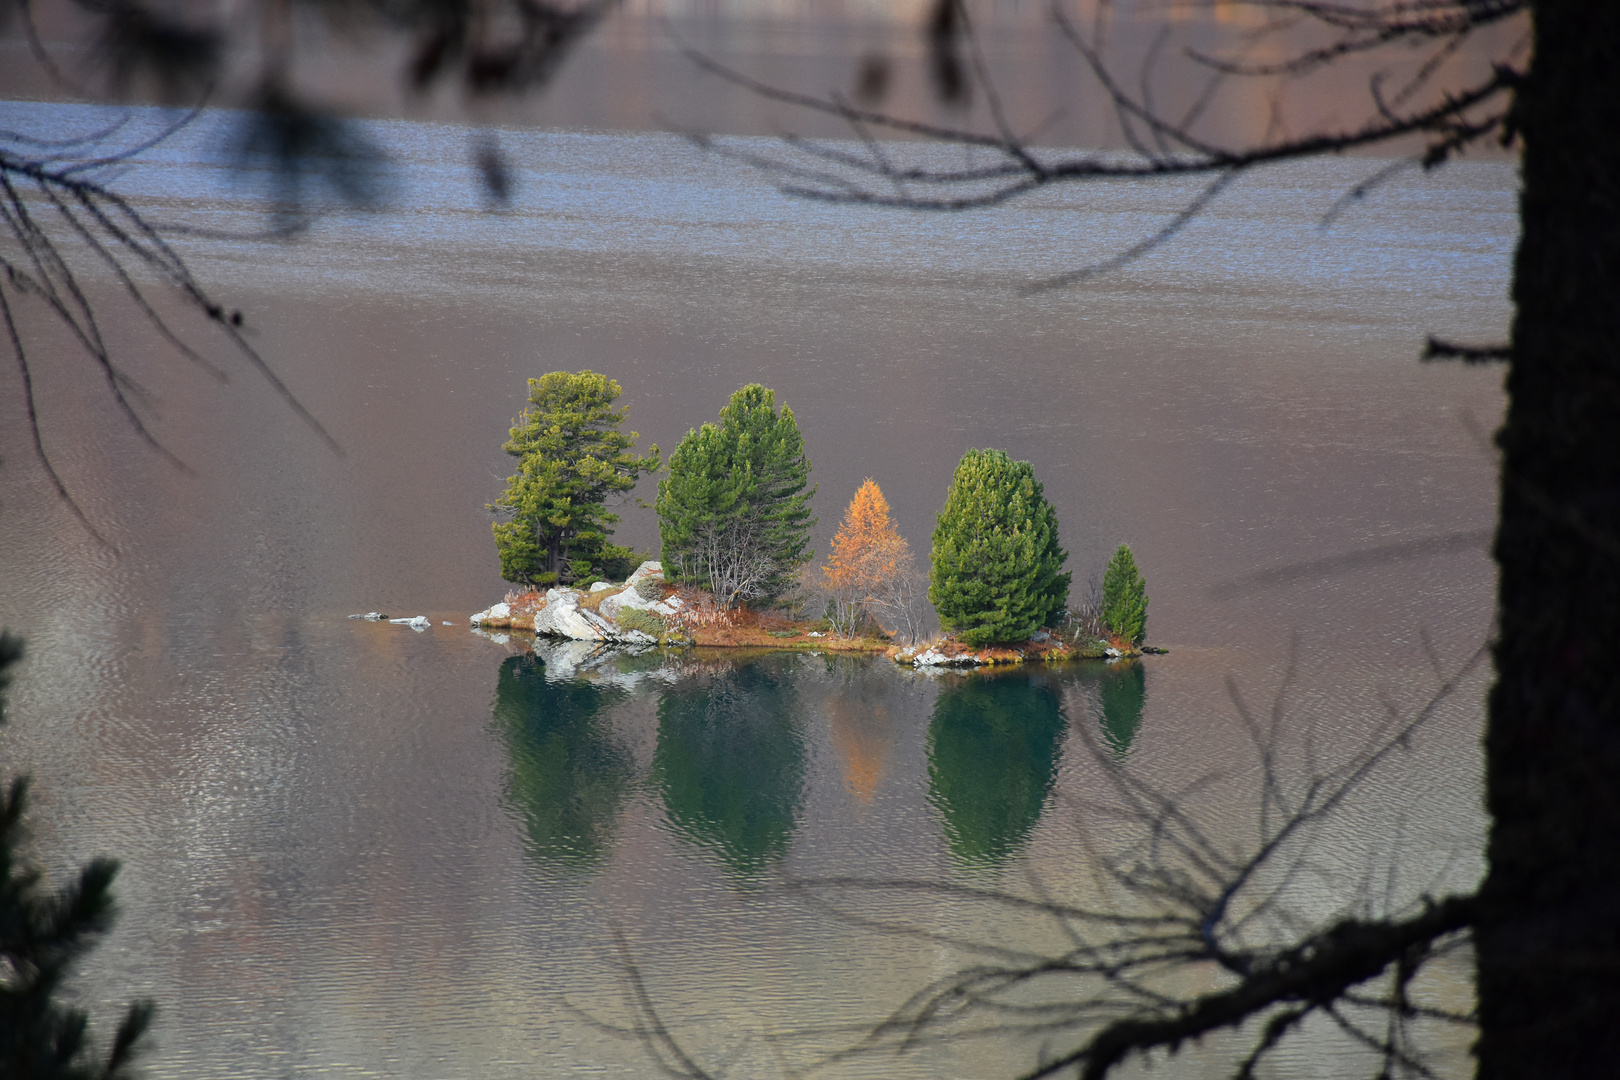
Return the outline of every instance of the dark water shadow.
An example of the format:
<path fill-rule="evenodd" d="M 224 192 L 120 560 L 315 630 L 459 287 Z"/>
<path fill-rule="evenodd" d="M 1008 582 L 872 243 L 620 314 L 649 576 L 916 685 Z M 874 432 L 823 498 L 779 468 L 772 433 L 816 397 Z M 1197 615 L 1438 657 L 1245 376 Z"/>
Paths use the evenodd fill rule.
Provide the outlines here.
<path fill-rule="evenodd" d="M 1022 848 L 1038 823 L 1055 781 L 1066 724 L 1058 692 L 1045 675 L 1014 673 L 1003 675 L 976 675 L 953 679 L 940 688 L 928 735 L 929 800 L 942 814 L 947 842 L 954 857 L 969 867 L 993 869 L 1006 865 Z"/>
<path fill-rule="evenodd" d="M 720 669 L 680 682 L 662 693 L 658 708 L 658 735 L 653 761 L 653 782 L 663 801 L 667 823 L 679 837 L 715 853 L 732 873 L 752 878 L 785 855 L 797 827 L 805 782 L 807 747 L 800 724 L 793 656 L 771 656 Z"/>
<path fill-rule="evenodd" d="M 574 679 L 547 681 L 544 662 L 532 654 L 506 658 L 499 669 L 492 724 L 506 745 L 509 765 L 503 802 L 523 826 L 526 848 L 540 863 L 577 872 L 597 867 L 611 855 L 621 810 L 634 784 L 634 764 L 631 752 L 614 737 L 602 714 L 624 696 L 619 690 Z"/>

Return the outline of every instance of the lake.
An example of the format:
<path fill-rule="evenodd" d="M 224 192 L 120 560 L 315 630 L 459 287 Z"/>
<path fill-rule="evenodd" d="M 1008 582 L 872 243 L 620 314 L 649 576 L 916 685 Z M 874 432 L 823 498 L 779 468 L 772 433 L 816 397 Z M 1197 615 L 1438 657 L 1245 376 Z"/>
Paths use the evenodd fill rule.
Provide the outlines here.
<path fill-rule="evenodd" d="M 369 127 L 400 165 L 395 209 L 324 216 L 296 243 L 181 237 L 176 246 L 342 449 L 334 454 L 197 319 L 180 325 L 229 376 L 223 383 L 173 353 L 85 259 L 87 279 L 155 431 L 191 471 L 176 470 L 140 444 L 82 358 L 36 305 L 20 313 L 34 350 L 45 446 L 114 554 L 89 540 L 32 463 L 14 380 L 0 398 L 0 618 L 30 645 L 0 745 L 6 770 L 34 773 L 37 849 L 57 872 L 101 852 L 121 858 L 119 922 L 77 980 L 99 1017 L 134 995 L 160 1002 L 151 1076 L 527 1077 L 567 1070 L 640 1077 L 655 1071 L 642 1040 L 609 1030 L 636 1022 L 633 972 L 661 1017 L 706 1067 L 739 1076 L 787 1075 L 820 1062 L 927 984 L 981 958 L 964 941 L 1017 950 L 1062 948 L 1056 927 L 943 892 L 812 888 L 814 878 L 904 879 L 1082 899 L 1108 895 L 1098 873 L 1140 833 L 1120 808 L 1116 770 L 1183 797 L 1218 842 L 1238 849 L 1254 835 L 1261 771 L 1238 705 L 1278 728 L 1279 761 L 1295 781 L 1349 759 L 1420 709 L 1491 632 L 1499 371 L 1417 363 L 1424 334 L 1487 342 L 1505 335 L 1517 189 L 1511 164 L 1473 161 L 1399 178 L 1322 228 L 1321 215 L 1381 162 L 1338 158 L 1276 167 L 1245 177 L 1167 247 L 1086 286 L 1026 296 L 1022 285 L 1116 252 L 1164 223 L 1194 191 L 1173 185 L 1057 189 L 997 211 L 956 216 L 845 209 L 780 196 L 758 175 L 662 133 L 512 130 L 501 135 L 517 184 L 510 207 L 488 211 L 467 165 L 468 130 L 397 120 Z M 510 469 L 499 448 L 532 375 L 588 367 L 620 381 L 631 427 L 668 450 L 745 382 L 762 381 L 796 411 L 817 482 L 818 551 L 863 477 L 876 478 L 920 557 L 961 452 L 990 445 L 1032 462 L 1060 519 L 1078 595 L 1121 540 L 1132 544 L 1150 591 L 1149 640 L 1171 651 L 1130 665 L 1079 664 L 994 675 L 918 675 L 878 659 L 696 653 L 593 656 L 469 629 L 466 618 L 503 594 L 486 508 Z M 1394 906 L 1473 884 L 1483 869 L 1480 736 L 1485 675 L 1477 668 L 1322 831 L 1288 902 L 1306 915 Z M 207 114 L 116 178 L 153 219 L 251 232 L 265 205 L 218 166 L 221 115 Z M 1040 1039 L 994 1037 L 835 1060 L 816 1075 L 1007 1076 L 1036 1060 Z M 1279 1059 L 1278 1075 L 1351 1076 L 1365 1061 L 1345 1038 L 1322 1030 Z M 108 114 L 77 106 L 8 103 L 0 127 L 41 132 L 89 131 Z M 629 501 L 619 540 L 654 552 L 657 520 Z M 346 618 L 368 610 L 431 618 L 428 632 Z M 1466 1035 L 1435 1047 L 1441 1072 L 1466 1072 Z M 1456 962 L 1434 992 L 1466 1006 L 1466 962 Z M 1220 1040 L 1185 1069 L 1218 1068 Z"/>

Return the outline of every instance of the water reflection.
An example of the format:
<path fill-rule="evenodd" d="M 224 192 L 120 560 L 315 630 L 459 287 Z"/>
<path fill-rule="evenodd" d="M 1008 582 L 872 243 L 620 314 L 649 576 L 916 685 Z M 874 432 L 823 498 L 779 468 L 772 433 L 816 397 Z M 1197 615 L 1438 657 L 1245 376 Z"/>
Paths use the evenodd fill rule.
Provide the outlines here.
<path fill-rule="evenodd" d="M 1103 740 L 1116 757 L 1123 759 L 1127 754 L 1140 729 L 1146 700 L 1145 668 L 1141 660 L 1123 660 L 1106 666 L 1101 675 L 1100 684 L 1101 714 L 1101 729 Z"/>
<path fill-rule="evenodd" d="M 988 867 L 1004 866 L 1028 838 L 1039 819 L 1055 779 L 1065 725 L 1059 697 L 1040 676 L 1014 675 L 964 677 L 940 688 L 928 737 L 929 799 L 943 815 L 947 839 L 953 855 L 968 865 Z"/>
<path fill-rule="evenodd" d="M 592 869 L 611 854 L 619 813 L 633 781 L 633 761 L 629 750 L 614 738 L 603 717 L 604 710 L 622 696 L 619 691 L 576 679 L 547 681 L 544 662 L 532 654 L 507 658 L 499 668 L 493 722 L 506 744 L 509 764 L 506 804 L 523 821 L 528 849 L 541 861 L 573 870 Z"/>
<path fill-rule="evenodd" d="M 785 854 L 794 833 L 804 785 L 807 752 L 799 721 L 791 655 L 765 658 L 685 681 L 663 692 L 658 708 L 658 733 L 652 775 L 664 801 L 666 819 L 679 836 L 717 852 L 727 867 L 741 875 L 752 876 Z"/>
<path fill-rule="evenodd" d="M 871 804 L 879 784 L 887 775 L 896 737 L 896 723 L 887 703 L 893 689 L 892 680 L 883 678 L 890 673 L 874 665 L 850 661 L 841 665 L 843 677 L 829 692 L 823 707 L 829 722 L 830 741 L 843 773 L 846 788 L 862 808 Z"/>

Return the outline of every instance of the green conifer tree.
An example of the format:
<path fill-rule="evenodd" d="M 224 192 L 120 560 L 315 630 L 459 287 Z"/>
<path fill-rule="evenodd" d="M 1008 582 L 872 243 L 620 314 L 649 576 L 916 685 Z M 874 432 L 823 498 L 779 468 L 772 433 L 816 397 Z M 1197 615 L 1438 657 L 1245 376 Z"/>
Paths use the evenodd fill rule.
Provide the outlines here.
<path fill-rule="evenodd" d="M 605 509 L 608 497 L 631 490 L 640 475 L 660 468 L 659 448 L 654 444 L 644 458 L 631 451 L 640 435 L 619 430 L 628 408 L 613 406 L 623 391 L 616 381 L 588 370 L 577 373 L 555 372 L 529 381 L 529 403 L 514 423 L 503 449 L 520 461 L 503 494 L 489 508 L 501 518 L 493 524 L 504 579 L 526 585 L 585 584 L 602 577 L 628 573 L 632 552 L 607 540 L 619 517 Z"/>
<path fill-rule="evenodd" d="M 1029 462 L 1015 461 L 1000 449 L 969 450 L 959 462 L 933 535 L 929 595 L 943 628 L 974 646 L 1022 640 L 1061 617 L 1067 602 L 1070 574 L 1061 569 L 1068 555 L 1058 545 L 1058 521 Z"/>
<path fill-rule="evenodd" d="M 155 1009 L 149 1000 L 130 1005 L 109 1047 L 102 1052 L 89 1038 L 88 1013 L 60 1000 L 66 975 L 111 923 L 113 911 L 112 883 L 119 865 L 112 859 L 95 859 L 81 868 L 75 879 L 52 891 L 44 883 L 44 873 L 22 856 L 28 779 L 18 776 L 0 790 L 0 1077 L 36 1080 L 123 1080 L 131 1076 L 137 1049 Z M 21 641 L 0 630 L 0 724 L 4 724 L 4 691 L 11 678 L 6 671 L 22 657 Z"/>
<path fill-rule="evenodd" d="M 1111 634 L 1136 646 L 1141 646 L 1145 639 L 1148 598 L 1144 580 L 1139 571 L 1129 546 L 1121 543 L 1111 558 L 1104 575 L 1101 615 L 1105 626 Z"/>
<path fill-rule="evenodd" d="M 809 504 L 816 491 L 807 482 L 811 470 L 792 409 L 784 405 L 778 413 L 773 390 L 751 383 L 735 392 L 716 422 L 688 432 L 672 454 L 656 500 L 666 578 L 706 587 L 726 607 L 749 599 L 778 600 L 794 586 L 797 570 L 814 556 L 806 544 L 815 522 Z"/>

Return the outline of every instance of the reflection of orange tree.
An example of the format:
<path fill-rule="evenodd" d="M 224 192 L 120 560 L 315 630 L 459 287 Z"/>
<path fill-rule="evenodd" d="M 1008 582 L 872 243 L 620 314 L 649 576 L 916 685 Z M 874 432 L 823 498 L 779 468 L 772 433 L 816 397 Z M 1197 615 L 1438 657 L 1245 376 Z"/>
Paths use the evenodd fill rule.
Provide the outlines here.
<path fill-rule="evenodd" d="M 869 618 L 909 641 L 917 636 L 921 592 L 909 546 L 890 519 L 888 504 L 878 485 L 868 477 L 852 498 L 832 543 L 822 577 L 829 601 L 829 620 L 838 634 L 849 638 Z"/>

